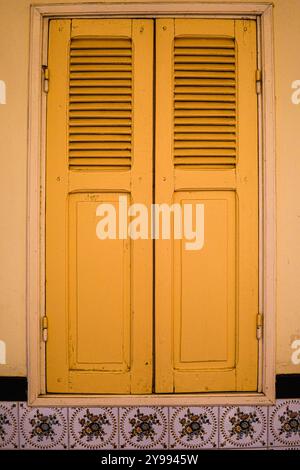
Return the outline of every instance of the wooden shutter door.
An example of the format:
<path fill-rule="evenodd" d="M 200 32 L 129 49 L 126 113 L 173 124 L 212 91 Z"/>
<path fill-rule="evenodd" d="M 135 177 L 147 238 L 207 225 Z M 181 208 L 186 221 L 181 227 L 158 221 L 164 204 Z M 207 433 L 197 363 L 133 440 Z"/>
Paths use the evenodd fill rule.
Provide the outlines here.
<path fill-rule="evenodd" d="M 118 218 L 120 212 L 119 196 L 125 197 L 128 204 L 136 202 L 149 206 L 152 201 L 152 152 L 153 20 L 67 20 L 51 20 L 49 39 L 49 88 L 47 108 L 46 219 L 46 312 L 48 319 L 48 339 L 46 351 L 48 392 L 91 393 L 149 393 L 152 389 L 152 240 L 100 240 L 96 237 L 97 207 L 101 202 L 113 204 Z"/>
<path fill-rule="evenodd" d="M 255 83 L 256 67 L 256 22 L 251 20 L 161 19 L 157 21 L 156 53 L 156 203 L 204 204 L 204 247 L 197 251 L 187 251 L 184 240 L 157 240 L 156 248 L 156 392 L 194 392 L 253 391 L 257 389 L 258 348 L 256 336 L 256 319 L 258 304 L 258 179 L 257 146 L 257 100 Z"/>

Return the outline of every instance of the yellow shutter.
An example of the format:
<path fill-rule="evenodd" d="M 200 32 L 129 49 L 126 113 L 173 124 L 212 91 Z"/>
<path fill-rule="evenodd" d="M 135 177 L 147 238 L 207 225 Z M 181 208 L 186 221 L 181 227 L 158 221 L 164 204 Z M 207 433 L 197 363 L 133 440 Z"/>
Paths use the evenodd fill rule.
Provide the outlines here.
<path fill-rule="evenodd" d="M 257 376 L 258 350 L 256 336 L 256 319 L 258 304 L 258 179 L 257 152 L 257 99 L 255 85 L 256 59 L 256 22 L 249 20 L 159 19 L 156 25 L 156 160 L 155 193 L 156 203 L 204 204 L 204 247 L 197 251 L 186 251 L 185 240 L 157 240 L 156 245 L 156 278 L 155 282 L 156 300 L 155 316 L 156 336 L 156 392 L 195 392 L 252 391 L 257 390 Z"/>
<path fill-rule="evenodd" d="M 96 208 L 102 202 L 113 203 L 118 217 L 120 195 L 126 196 L 128 204 L 136 202 L 149 206 L 152 201 L 152 152 L 153 20 L 67 20 L 51 20 L 49 38 L 49 89 L 47 107 L 46 219 L 46 313 L 48 317 L 47 366 L 47 391 L 62 393 L 151 393 L 152 387 L 152 240 L 99 240 L 96 236 Z"/>

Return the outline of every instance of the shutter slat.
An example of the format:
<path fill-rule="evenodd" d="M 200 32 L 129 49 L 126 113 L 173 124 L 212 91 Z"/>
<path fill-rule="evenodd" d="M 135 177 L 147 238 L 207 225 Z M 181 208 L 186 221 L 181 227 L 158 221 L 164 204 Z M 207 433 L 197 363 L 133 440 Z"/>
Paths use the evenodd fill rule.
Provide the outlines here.
<path fill-rule="evenodd" d="M 203 107 L 203 109 L 195 110 L 179 110 L 175 111 L 175 123 L 179 123 L 177 118 L 183 119 L 181 118 L 202 118 L 203 116 L 212 117 L 222 117 L 220 116 L 229 117 L 234 117 L 235 115 L 235 109 L 225 109 L 220 106 L 219 108 L 215 105 L 214 109 L 210 109 Z"/>
<path fill-rule="evenodd" d="M 177 65 L 186 64 L 235 64 L 234 58 L 230 57 L 218 56 L 210 56 L 184 55 L 180 55 L 176 57 L 175 63 L 175 67 L 177 67 Z"/>
<path fill-rule="evenodd" d="M 88 119 L 90 118 L 94 118 L 101 122 L 101 120 L 104 125 L 119 125 L 125 124 L 123 125 L 128 125 L 131 123 L 131 119 L 124 116 L 125 117 L 118 115 L 118 111 L 107 111 L 108 114 L 104 111 L 91 110 L 87 111 L 81 110 L 83 111 L 72 111 L 72 113 L 73 119 L 80 118 L 84 118 Z"/>
<path fill-rule="evenodd" d="M 93 82 L 93 80 L 99 80 L 99 85 L 103 83 L 107 83 L 106 79 L 112 80 L 123 81 L 129 81 L 131 78 L 131 72 L 127 71 L 103 71 L 99 70 L 99 71 L 83 71 L 77 70 L 79 71 L 74 71 L 70 73 L 70 78 L 74 80 L 73 84 L 77 85 L 76 80 L 81 80 L 81 86 L 85 86 L 85 80 L 91 80 L 91 85 Z"/>
<path fill-rule="evenodd" d="M 94 166 L 113 165 L 130 165 L 130 158 L 122 157 L 116 156 L 118 157 L 100 157 L 102 158 L 96 157 L 97 158 L 89 157 L 83 159 L 81 158 L 72 157 L 70 161 L 71 166 L 72 165 L 82 165 L 86 166 L 90 165 Z"/>
<path fill-rule="evenodd" d="M 130 39 L 120 38 L 72 38 L 70 48 L 69 114 L 69 169 L 74 170 L 90 171 L 88 170 L 119 169 L 128 170 L 131 166 L 131 156 L 132 92 L 132 44 Z"/>
<path fill-rule="evenodd" d="M 201 156 L 201 165 L 208 166 L 217 166 L 222 165 L 231 167 L 235 166 L 235 158 L 226 156 L 227 157 L 217 156 L 212 157 L 208 156 Z M 199 168 L 199 157 L 175 157 L 176 167 L 189 168 Z"/>
<path fill-rule="evenodd" d="M 99 49 L 94 48 L 96 49 L 82 49 L 72 50 L 70 56 L 71 54 L 71 60 L 73 63 L 73 58 L 82 57 L 82 58 L 93 57 L 131 57 L 131 49 L 127 48 L 121 49 Z"/>
<path fill-rule="evenodd" d="M 187 86 L 175 85 L 175 93 L 178 94 L 189 94 L 194 93 L 192 94 L 211 95 L 220 95 L 218 99 L 223 99 L 222 95 L 226 95 L 228 98 L 231 94 L 232 95 L 234 96 L 229 99 L 234 100 L 235 98 L 235 88 L 234 86 L 228 87 L 223 86 L 219 87 L 211 86 L 213 85 L 207 86 Z"/>
<path fill-rule="evenodd" d="M 110 150 L 114 149 L 129 150 L 131 149 L 131 143 L 129 142 L 112 142 L 94 141 L 88 142 L 89 141 L 80 142 L 82 141 L 77 141 L 75 142 L 71 142 L 69 143 L 69 147 L 70 151 L 73 150 L 78 150 L 82 149 L 88 151 L 89 149 L 93 150 L 106 150 L 104 149 Z"/>
<path fill-rule="evenodd" d="M 175 79 L 175 86 L 181 86 L 190 87 L 194 86 L 205 87 L 211 87 L 215 86 L 218 87 L 222 87 L 235 86 L 235 82 L 234 79 L 230 78 L 210 79 L 209 78 L 205 79 L 199 77 L 192 78 L 180 77 Z"/>
<path fill-rule="evenodd" d="M 181 48 L 197 48 L 201 47 L 206 48 L 216 48 L 221 49 L 233 48 L 233 38 L 218 37 L 220 38 L 214 37 L 205 38 L 197 37 L 178 37 L 175 39 L 176 43 L 176 48 L 180 49 Z"/>
<path fill-rule="evenodd" d="M 226 125 L 226 123 L 222 125 L 218 124 L 204 123 L 205 124 L 195 125 L 177 125 L 176 127 L 176 131 L 182 133 L 183 135 L 185 134 L 189 135 L 195 133 L 223 133 L 225 132 L 229 134 L 235 133 L 236 129 L 235 125 Z M 175 135 L 177 135 L 176 133 L 175 131 Z"/>
<path fill-rule="evenodd" d="M 72 86 L 77 87 L 111 87 L 112 85 L 122 87 L 131 87 L 131 80 L 126 78 L 124 79 L 120 79 L 120 77 L 115 77 L 113 83 L 111 78 L 110 77 L 109 81 L 106 79 L 100 79 L 102 78 L 94 79 L 89 79 L 85 80 L 81 78 L 82 79 L 76 79 L 76 76 L 72 81 Z"/>
<path fill-rule="evenodd" d="M 112 38 L 78 38 L 74 37 L 72 40 L 72 47 L 71 52 L 80 49 L 84 49 L 88 50 L 95 49 L 105 49 L 103 50 L 112 49 L 116 49 L 125 48 L 123 49 L 131 48 L 128 39 Z"/>
<path fill-rule="evenodd" d="M 89 126 L 87 126 L 85 120 L 83 124 L 70 124 L 69 130 L 70 138 L 74 139 L 74 136 L 79 135 L 91 136 L 91 139 L 96 133 L 100 138 L 102 134 L 103 135 L 108 135 L 113 134 L 115 139 L 117 133 L 122 139 L 123 135 L 130 137 L 131 142 L 131 126 L 117 127 L 101 126 L 96 124 L 92 124 Z"/>
<path fill-rule="evenodd" d="M 176 104 L 176 111 L 182 110 L 211 109 L 235 109 L 235 103 L 233 102 L 219 101 L 217 99 L 212 101 L 208 100 L 203 102 L 202 98 L 194 101 L 177 101 Z"/>
<path fill-rule="evenodd" d="M 95 73 L 104 72 L 131 72 L 132 70 L 131 64 L 122 64 L 118 62 L 119 63 L 109 64 L 75 64 L 70 64 L 70 72 L 91 72 Z"/>
<path fill-rule="evenodd" d="M 176 144 L 181 142 L 179 141 L 183 141 L 187 143 L 190 141 L 194 142 L 199 140 L 202 141 L 223 141 L 221 142 L 230 141 L 235 142 L 236 138 L 236 137 L 235 133 L 219 133 L 219 134 L 214 131 L 214 133 L 176 133 L 175 136 L 175 140 Z"/>
<path fill-rule="evenodd" d="M 175 72 L 180 71 L 185 71 L 189 72 L 191 71 L 214 72 L 220 71 L 223 72 L 235 72 L 235 65 L 233 64 L 211 63 L 180 63 L 175 64 Z"/>
<path fill-rule="evenodd" d="M 215 71 L 209 70 L 205 70 L 202 69 L 198 70 L 179 70 L 175 71 L 175 79 L 189 78 L 204 79 L 218 79 L 222 80 L 227 79 L 235 79 L 235 72 L 233 71 L 213 70 Z"/>
<path fill-rule="evenodd" d="M 99 65 L 104 64 L 131 64 L 131 57 L 121 57 L 115 56 L 117 57 L 110 55 L 112 56 L 98 57 L 72 57 L 71 60 L 70 64 L 72 65 L 76 65 L 95 64 Z"/>
<path fill-rule="evenodd" d="M 81 107 L 86 105 L 90 107 L 90 109 L 95 108 L 99 109 L 114 110 L 120 110 L 120 111 L 124 110 L 131 111 L 131 103 L 121 102 L 114 103 L 110 102 L 103 102 L 101 98 L 95 98 L 92 96 L 73 96 L 70 100 L 70 109 L 74 108 L 78 106 Z"/>
<path fill-rule="evenodd" d="M 125 99 L 122 95 L 127 95 L 131 100 L 131 87 L 111 87 L 107 88 L 103 87 L 87 87 L 89 86 L 81 87 L 73 87 L 71 84 L 70 91 L 70 95 L 94 95 L 98 96 L 100 95 L 104 95 L 103 100 L 110 99 L 109 95 L 113 95 L 114 99 L 115 97 L 117 101 Z"/>
<path fill-rule="evenodd" d="M 109 157 L 114 158 L 112 157 L 125 158 L 130 158 L 131 154 L 131 152 L 127 150 L 122 150 L 114 149 L 116 150 L 106 149 L 102 150 L 100 149 L 94 150 L 96 149 L 82 149 L 76 150 L 70 149 L 69 152 L 70 160 L 73 156 L 74 157 L 80 158 L 86 161 L 85 159 L 88 158 L 104 158 Z"/>
<path fill-rule="evenodd" d="M 94 109 L 90 109 L 87 105 L 85 108 L 77 109 L 72 108 L 72 113 L 73 117 L 87 117 L 91 116 L 101 118 L 114 118 L 123 119 L 130 118 L 131 116 L 131 111 L 110 110 Z"/>
<path fill-rule="evenodd" d="M 190 149 L 197 148 L 202 149 L 209 148 L 213 149 L 214 148 L 235 149 L 235 141 L 229 141 L 217 140 L 213 141 L 195 140 L 188 141 L 184 140 L 186 141 L 176 141 L 175 146 L 175 150 L 178 149 Z"/>
<path fill-rule="evenodd" d="M 177 92 L 175 96 L 175 101 L 224 101 L 229 101 L 234 102 L 235 100 L 235 96 L 231 95 L 232 94 L 226 95 L 200 95 L 196 93 L 192 94 L 185 94 L 179 93 Z"/>
<path fill-rule="evenodd" d="M 70 127 L 79 126 L 112 126 L 124 126 L 126 127 L 131 126 L 131 119 L 101 119 L 92 117 L 88 117 L 86 118 L 70 118 L 70 122 L 69 123 Z"/>
<path fill-rule="evenodd" d="M 89 133 L 87 135 L 82 133 L 73 135 L 74 134 L 70 133 L 69 141 L 70 143 L 77 142 L 110 142 L 115 143 L 115 134 L 112 134 L 100 135 L 96 132 L 94 136 Z M 118 141 L 123 142 L 131 142 L 131 138 L 130 134 L 128 135 L 119 135 L 118 137 Z"/>
<path fill-rule="evenodd" d="M 235 149 L 219 148 L 198 148 L 194 149 L 175 149 L 174 153 L 175 157 L 183 157 L 183 158 L 191 156 L 195 157 L 210 156 L 222 156 L 224 157 L 229 156 L 233 158 L 235 158 Z"/>
<path fill-rule="evenodd" d="M 196 168 L 200 166 L 234 166 L 236 161 L 236 76 L 235 43 L 233 38 L 218 38 L 184 37 L 174 39 L 174 73 L 175 77 L 174 98 L 174 161 L 175 167 L 186 168 Z"/>
<path fill-rule="evenodd" d="M 223 49 L 219 48 L 191 47 L 178 47 L 177 45 L 175 52 L 175 62 L 177 58 L 177 57 L 182 55 L 187 56 L 208 56 L 227 57 L 231 57 L 235 58 L 235 55 L 234 48 L 228 48 Z"/>

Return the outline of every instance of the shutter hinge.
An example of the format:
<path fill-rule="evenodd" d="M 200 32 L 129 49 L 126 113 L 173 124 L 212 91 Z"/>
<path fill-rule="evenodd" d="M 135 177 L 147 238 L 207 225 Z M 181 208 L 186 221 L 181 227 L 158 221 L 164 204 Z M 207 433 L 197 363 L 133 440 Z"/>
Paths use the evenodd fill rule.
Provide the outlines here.
<path fill-rule="evenodd" d="M 263 315 L 259 313 L 258 315 L 257 313 L 256 324 L 256 334 L 257 340 L 260 340 L 262 338 L 263 330 Z"/>
<path fill-rule="evenodd" d="M 49 89 L 49 70 L 47 66 L 45 65 L 42 66 L 43 74 L 43 91 L 46 93 L 48 93 Z"/>
<path fill-rule="evenodd" d="M 42 337 L 44 342 L 47 342 L 48 338 L 48 319 L 46 315 L 42 317 Z"/>
<path fill-rule="evenodd" d="M 257 94 L 261 94 L 262 90 L 262 70 L 258 69 L 257 71 L 256 69 L 256 92 Z"/>

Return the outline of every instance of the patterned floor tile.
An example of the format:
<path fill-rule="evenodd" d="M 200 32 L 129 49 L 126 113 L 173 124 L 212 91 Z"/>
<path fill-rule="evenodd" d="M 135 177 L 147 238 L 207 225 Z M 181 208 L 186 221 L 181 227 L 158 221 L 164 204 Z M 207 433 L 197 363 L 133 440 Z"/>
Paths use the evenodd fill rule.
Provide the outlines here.
<path fill-rule="evenodd" d="M 69 429 L 70 449 L 84 449 L 88 450 L 99 449 L 116 449 L 118 442 L 118 408 L 69 408 Z"/>
<path fill-rule="evenodd" d="M 241 406 L 231 406 L 229 407 L 220 408 L 219 437 L 219 444 L 220 448 L 262 448 L 267 447 L 267 407 L 251 406 L 253 407 Z"/>
<path fill-rule="evenodd" d="M 18 410 L 17 403 L 5 402 L 0 402 L 0 450 L 7 449 L 17 449 L 19 440 L 18 437 Z"/>
<path fill-rule="evenodd" d="M 300 449 L 300 400 L 293 399 L 285 400 L 276 400 L 276 406 L 270 407 L 269 412 L 269 448 L 274 447 L 283 447 L 296 448 Z"/>
<path fill-rule="evenodd" d="M 168 447 L 168 411 L 167 407 L 132 407 L 120 409 L 119 426 L 120 424 L 120 448 L 141 449 L 160 449 Z"/>
<path fill-rule="evenodd" d="M 20 449 L 35 449 L 39 450 L 66 449 L 68 448 L 67 416 L 67 408 L 30 408 L 24 403 L 20 403 L 19 408 Z"/>
<path fill-rule="evenodd" d="M 175 407 L 170 409 L 170 427 L 169 431 L 170 435 L 170 448 L 186 449 L 212 448 L 216 448 L 218 444 L 218 407 Z"/>

